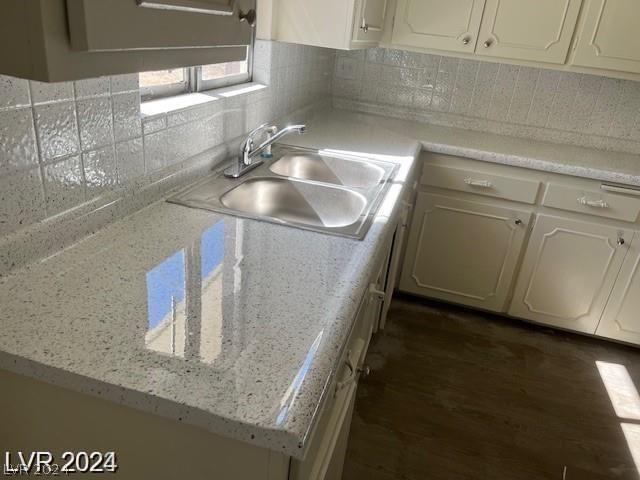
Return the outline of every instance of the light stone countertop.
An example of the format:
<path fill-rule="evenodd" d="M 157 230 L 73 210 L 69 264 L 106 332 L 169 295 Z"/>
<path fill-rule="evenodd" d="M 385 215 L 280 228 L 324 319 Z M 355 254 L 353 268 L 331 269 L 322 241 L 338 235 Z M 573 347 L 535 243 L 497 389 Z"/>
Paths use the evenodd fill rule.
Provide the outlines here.
<path fill-rule="evenodd" d="M 391 229 L 389 220 L 398 213 L 398 200 L 414 167 L 420 144 L 430 150 L 495 162 L 640 186 L 640 164 L 637 157 L 523 140 L 341 111 L 324 111 L 309 120 L 307 135 L 287 137 L 290 143 L 396 162 L 401 165 L 366 238 L 360 241 L 212 213 L 159 202 L 113 224 L 72 247 L 0 278 L 0 368 L 194 425 L 228 436 L 301 458 L 319 404 L 332 375 L 373 268 L 373 258 Z M 173 342 L 157 328 L 170 317 L 174 297 L 177 333 Z M 185 297 L 193 305 L 185 322 Z"/>
<path fill-rule="evenodd" d="M 329 110 L 320 113 L 316 119 L 318 123 L 328 124 L 324 130 L 336 145 L 348 150 L 350 145 L 357 149 L 363 148 L 357 144 L 360 132 L 365 135 L 379 128 L 420 142 L 425 150 L 445 154 L 461 156 L 483 161 L 587 178 L 632 186 L 640 187 L 640 155 L 605 151 L 575 146 L 544 142 L 463 129 L 422 123 L 368 114 L 339 110 Z M 309 136 L 298 141 L 301 145 L 310 147 L 318 145 L 315 137 Z M 370 151 L 378 147 L 373 142 Z M 349 139 L 353 135 L 353 142 Z"/>
<path fill-rule="evenodd" d="M 396 219 L 407 175 L 413 170 L 420 143 L 375 127 L 351 145 L 367 145 L 361 153 L 368 157 L 369 149 L 400 165 L 366 238 L 362 241 L 234 217 L 158 202 L 103 229 L 70 248 L 0 278 L 0 368 L 207 429 L 213 432 L 302 458 L 318 406 L 335 369 L 377 258 L 382 255 L 381 245 L 391 233 L 390 219 Z M 335 146 L 322 130 L 323 121 L 311 123 L 309 137 L 326 147 Z M 175 309 L 175 341 L 168 327 Z"/>

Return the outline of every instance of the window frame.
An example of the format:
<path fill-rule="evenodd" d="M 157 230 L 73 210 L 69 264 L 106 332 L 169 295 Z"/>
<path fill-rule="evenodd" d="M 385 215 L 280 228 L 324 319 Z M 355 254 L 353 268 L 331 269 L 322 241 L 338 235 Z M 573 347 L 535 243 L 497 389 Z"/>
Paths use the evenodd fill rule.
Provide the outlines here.
<path fill-rule="evenodd" d="M 247 72 L 217 79 L 205 80 L 202 77 L 202 66 L 183 67 L 185 81 L 178 83 L 143 87 L 139 87 L 142 102 L 146 101 L 188 93 L 202 92 L 251 82 L 253 78 L 254 44 L 256 38 L 252 38 L 251 44 L 247 46 Z"/>
<path fill-rule="evenodd" d="M 187 93 L 190 91 L 190 85 L 193 83 L 192 74 L 193 76 L 192 67 L 184 67 L 182 68 L 184 75 L 184 81 L 177 83 L 140 87 L 139 87 L 141 98 L 144 101 Z"/>
<path fill-rule="evenodd" d="M 194 69 L 195 81 L 195 91 L 200 92 L 251 82 L 253 75 L 253 44 L 247 47 L 247 71 L 239 74 L 226 76 L 222 78 L 205 80 L 202 76 L 202 66 L 193 67 Z"/>

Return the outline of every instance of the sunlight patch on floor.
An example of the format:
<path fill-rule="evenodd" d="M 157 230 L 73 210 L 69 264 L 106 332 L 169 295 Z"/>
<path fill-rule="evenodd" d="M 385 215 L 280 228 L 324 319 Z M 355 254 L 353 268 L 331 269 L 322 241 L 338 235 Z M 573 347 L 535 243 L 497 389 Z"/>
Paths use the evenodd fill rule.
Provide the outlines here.
<path fill-rule="evenodd" d="M 640 395 L 627 369 L 624 365 L 600 361 L 595 362 L 615 412 L 621 421 L 621 428 L 637 470 L 640 477 L 640 422 L 640 399 Z"/>

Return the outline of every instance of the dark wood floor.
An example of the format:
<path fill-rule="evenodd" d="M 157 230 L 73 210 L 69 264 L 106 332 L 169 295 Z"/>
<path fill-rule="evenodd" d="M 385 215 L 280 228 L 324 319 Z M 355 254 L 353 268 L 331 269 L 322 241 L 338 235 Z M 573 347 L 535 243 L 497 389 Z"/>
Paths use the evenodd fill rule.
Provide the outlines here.
<path fill-rule="evenodd" d="M 640 350 L 567 333 L 558 332 L 490 315 L 404 297 L 392 305 L 386 330 L 374 339 L 367 360 L 372 369 L 371 375 L 360 383 L 343 480 L 385 480 L 398 479 L 421 480 L 561 480 L 566 466 L 566 480 L 640 479 L 621 426 L 622 421 L 633 424 L 639 432 L 640 418 L 625 420 L 617 417 L 595 362 L 600 361 L 625 366 L 636 386 L 640 389 Z M 627 391 L 626 402 L 638 402 L 638 398 Z M 640 433 L 635 436 L 636 455 L 640 447 Z"/>

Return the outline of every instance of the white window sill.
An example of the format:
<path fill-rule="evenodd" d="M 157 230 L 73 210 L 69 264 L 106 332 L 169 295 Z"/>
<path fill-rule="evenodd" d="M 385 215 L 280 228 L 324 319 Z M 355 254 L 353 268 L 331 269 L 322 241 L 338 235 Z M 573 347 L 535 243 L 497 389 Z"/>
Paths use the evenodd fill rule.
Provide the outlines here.
<path fill-rule="evenodd" d="M 233 98 L 256 93 L 267 88 L 265 85 L 254 82 L 250 82 L 237 85 L 200 92 L 189 93 L 141 102 L 141 112 L 143 119 L 160 115 L 164 115 L 190 108 L 196 107 L 226 99 Z"/>

